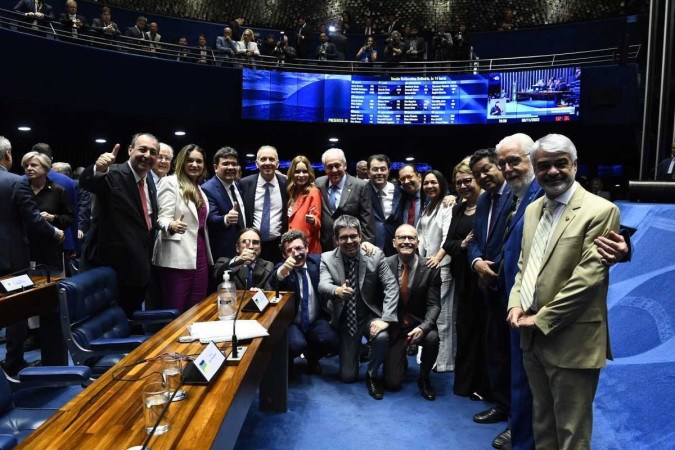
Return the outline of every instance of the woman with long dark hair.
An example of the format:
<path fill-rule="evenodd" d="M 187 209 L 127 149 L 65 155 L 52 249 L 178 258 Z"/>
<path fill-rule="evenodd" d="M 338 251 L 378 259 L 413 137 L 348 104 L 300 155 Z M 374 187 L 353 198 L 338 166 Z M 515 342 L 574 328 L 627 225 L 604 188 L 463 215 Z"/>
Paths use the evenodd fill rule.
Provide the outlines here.
<path fill-rule="evenodd" d="M 321 215 L 322 203 L 320 191 L 314 184 L 316 178 L 310 162 L 307 157 L 300 155 L 292 159 L 287 175 L 287 190 L 289 195 L 288 214 L 289 230 L 301 230 L 308 239 L 308 253 L 321 254 Z"/>

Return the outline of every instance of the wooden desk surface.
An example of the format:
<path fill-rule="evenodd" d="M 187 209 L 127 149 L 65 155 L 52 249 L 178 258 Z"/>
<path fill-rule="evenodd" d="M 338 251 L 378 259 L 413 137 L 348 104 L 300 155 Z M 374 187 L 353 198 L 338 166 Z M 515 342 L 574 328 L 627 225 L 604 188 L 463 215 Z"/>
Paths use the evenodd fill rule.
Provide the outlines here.
<path fill-rule="evenodd" d="M 156 381 L 161 378 L 160 360 L 144 362 L 124 371 L 115 369 L 148 358 L 153 358 L 165 353 L 198 354 L 206 347 L 198 342 L 183 344 L 177 342 L 177 337 L 188 334 L 186 326 L 195 322 L 217 320 L 216 293 L 212 295 L 163 328 L 59 410 L 44 424 L 21 443 L 18 448 L 33 449 L 123 449 L 142 444 L 147 436 L 143 417 L 142 390 L 147 380 L 128 382 L 113 380 L 113 375 L 135 380 L 148 375 Z M 217 441 L 219 449 L 224 441 L 230 447 L 234 446 L 240 428 L 247 413 L 258 384 L 271 360 L 276 358 L 277 345 L 286 342 L 286 332 L 294 311 L 293 293 L 285 292 L 280 302 L 269 306 L 263 314 L 241 312 L 239 319 L 256 319 L 269 330 L 270 336 L 243 342 L 249 347 L 238 365 L 228 365 L 206 386 L 183 386 L 188 395 L 185 400 L 171 404 L 168 411 L 170 430 L 163 435 L 151 437 L 149 445 L 153 450 L 168 449 L 208 449 Z M 287 388 L 286 372 L 282 383 Z M 218 344 L 221 349 L 230 344 Z M 273 298 L 274 293 L 268 292 L 268 297 Z"/>

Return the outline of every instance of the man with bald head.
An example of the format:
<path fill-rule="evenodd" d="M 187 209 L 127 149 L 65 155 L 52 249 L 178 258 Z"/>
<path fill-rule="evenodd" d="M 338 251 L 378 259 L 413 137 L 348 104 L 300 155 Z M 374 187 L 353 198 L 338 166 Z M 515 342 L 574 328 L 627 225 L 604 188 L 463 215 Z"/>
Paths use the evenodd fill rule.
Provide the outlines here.
<path fill-rule="evenodd" d="M 156 186 L 159 187 L 163 178 L 168 175 L 171 169 L 171 166 L 174 155 L 174 151 L 172 147 L 166 143 L 160 142 L 159 147 L 159 152 L 155 166 L 152 169 L 151 173 Z"/>
<path fill-rule="evenodd" d="M 346 213 L 359 219 L 363 241 L 372 242 L 374 235 L 374 222 L 372 212 L 372 201 L 367 181 L 353 177 L 346 172 L 347 162 L 343 150 L 336 148 L 332 148 L 325 151 L 322 156 L 323 168 L 327 175 L 316 178 L 316 185 L 322 193 L 321 245 L 324 252 L 335 248 L 333 237 L 333 224 L 336 219 Z"/>
<path fill-rule="evenodd" d="M 92 212 L 92 221 L 83 250 L 83 269 L 100 266 L 111 266 L 116 270 L 118 278 L 118 302 L 129 318 L 142 305 L 151 276 L 151 255 L 154 242 L 156 221 L 158 209 L 155 183 L 149 174 L 156 162 L 159 152 L 159 141 L 150 133 L 140 133 L 133 136 L 128 149 L 128 159 L 126 163 L 115 164 L 120 145 L 116 144 L 111 152 L 100 155 L 96 162 L 85 170 L 80 178 L 80 185 L 96 196 Z"/>
<path fill-rule="evenodd" d="M 368 163 L 366 160 L 362 160 L 356 163 L 356 174 L 357 178 L 365 180 L 369 180 Z"/>

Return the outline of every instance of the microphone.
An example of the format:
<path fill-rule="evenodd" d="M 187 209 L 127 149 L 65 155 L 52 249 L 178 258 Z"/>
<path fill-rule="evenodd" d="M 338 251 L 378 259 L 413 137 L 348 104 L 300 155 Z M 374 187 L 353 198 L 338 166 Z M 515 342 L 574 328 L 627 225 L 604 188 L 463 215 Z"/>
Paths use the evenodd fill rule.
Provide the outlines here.
<path fill-rule="evenodd" d="M 230 358 L 234 360 L 239 359 L 238 350 L 238 339 L 236 335 L 236 322 L 240 311 L 244 302 L 245 294 L 249 289 L 248 283 L 248 279 L 246 279 L 245 286 L 245 290 L 242 291 L 241 298 L 237 306 L 237 310 L 233 322 L 232 346 L 232 350 Z"/>

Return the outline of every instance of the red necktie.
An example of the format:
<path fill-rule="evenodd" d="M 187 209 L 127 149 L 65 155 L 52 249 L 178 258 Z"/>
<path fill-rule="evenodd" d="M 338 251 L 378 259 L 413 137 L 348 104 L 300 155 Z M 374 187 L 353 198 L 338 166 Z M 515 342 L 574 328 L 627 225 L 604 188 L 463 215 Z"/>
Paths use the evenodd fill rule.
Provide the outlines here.
<path fill-rule="evenodd" d="M 414 226 L 415 217 L 416 209 L 416 199 L 414 195 L 411 199 L 410 204 L 408 210 L 408 216 L 407 223 L 410 225 Z"/>
<path fill-rule="evenodd" d="M 144 179 L 141 178 L 138 182 L 138 186 L 141 203 L 143 212 L 146 222 L 148 230 L 152 229 L 151 228 L 151 222 L 150 217 L 148 213 L 148 208 L 146 196 L 144 186 Z"/>

